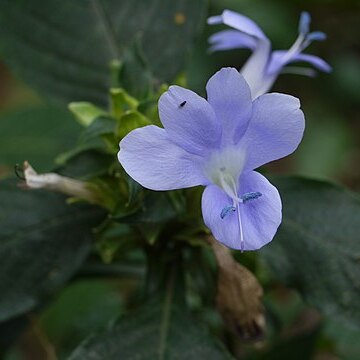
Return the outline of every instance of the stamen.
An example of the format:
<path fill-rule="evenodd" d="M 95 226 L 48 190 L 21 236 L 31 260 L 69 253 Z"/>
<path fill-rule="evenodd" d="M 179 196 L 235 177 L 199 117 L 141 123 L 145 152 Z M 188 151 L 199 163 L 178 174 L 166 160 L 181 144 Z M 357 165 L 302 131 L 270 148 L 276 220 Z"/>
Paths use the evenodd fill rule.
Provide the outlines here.
<path fill-rule="evenodd" d="M 323 32 L 319 31 L 315 31 L 310 33 L 306 36 L 306 38 L 309 42 L 316 41 L 322 41 L 326 40 L 326 34 Z"/>
<path fill-rule="evenodd" d="M 227 214 L 231 211 L 235 212 L 236 210 L 236 208 L 235 207 L 230 205 L 231 206 L 227 206 L 223 208 L 220 215 L 221 219 L 224 219 Z"/>
<path fill-rule="evenodd" d="M 243 250 L 245 249 L 240 210 L 240 205 L 243 201 L 238 194 L 238 184 L 245 162 L 246 154 L 243 148 L 236 147 L 229 147 L 213 153 L 204 169 L 205 173 L 211 182 L 216 185 L 230 198 L 227 206 L 219 209 L 221 219 L 224 219 L 230 212 L 231 216 L 231 221 L 234 221 L 233 226 L 236 226 L 236 222 L 238 222 L 239 236 L 239 240 L 235 239 L 233 241 L 238 241 L 238 247 Z M 232 216 L 231 212 L 237 212 L 237 217 Z"/>
<path fill-rule="evenodd" d="M 239 202 L 236 202 L 236 207 L 234 206 L 227 206 L 223 208 L 220 215 L 221 219 L 224 219 L 227 214 L 232 211 L 234 212 L 237 211 L 237 218 L 239 227 L 240 243 L 240 249 L 242 253 L 244 250 L 245 245 L 243 233 L 241 218 Z"/>
<path fill-rule="evenodd" d="M 180 108 L 184 106 L 185 105 L 187 101 L 183 101 L 179 106 Z"/>
<path fill-rule="evenodd" d="M 310 45 L 312 41 L 321 41 L 326 39 L 326 35 L 322 32 L 316 31 L 309 33 L 310 29 L 310 25 L 311 19 L 310 15 L 306 12 L 302 12 L 300 17 L 299 26 L 299 35 L 294 43 L 287 52 L 282 59 L 282 62 L 285 64 L 295 56 L 301 53 L 304 49 Z"/>
<path fill-rule="evenodd" d="M 304 12 L 301 13 L 300 18 L 299 25 L 299 29 L 298 31 L 299 33 L 304 35 L 305 36 L 309 31 L 310 26 L 311 18 L 309 13 L 304 11 Z"/>
<path fill-rule="evenodd" d="M 248 201 L 256 199 L 260 197 L 261 195 L 262 197 L 262 193 L 258 192 L 250 192 L 243 194 L 240 198 L 244 204 L 245 203 Z"/>

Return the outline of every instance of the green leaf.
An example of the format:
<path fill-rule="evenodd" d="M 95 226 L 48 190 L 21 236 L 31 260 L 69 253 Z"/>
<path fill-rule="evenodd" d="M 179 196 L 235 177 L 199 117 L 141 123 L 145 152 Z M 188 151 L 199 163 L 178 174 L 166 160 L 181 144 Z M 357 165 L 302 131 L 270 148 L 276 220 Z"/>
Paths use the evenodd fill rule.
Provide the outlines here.
<path fill-rule="evenodd" d="M 144 191 L 144 199 L 139 209 L 128 209 L 125 203 L 123 208 L 117 210 L 113 216 L 114 220 L 122 223 L 135 224 L 141 223 L 144 224 L 165 222 L 171 220 L 184 211 L 184 200 L 181 196 L 181 194 L 176 198 L 174 194 L 175 192 L 172 193 L 148 191 Z"/>
<path fill-rule="evenodd" d="M 94 120 L 103 115 L 105 116 L 107 114 L 105 111 L 98 107 L 88 102 L 71 102 L 68 106 L 69 110 L 74 114 L 79 123 L 85 127 L 89 126 Z"/>
<path fill-rule="evenodd" d="M 153 77 L 147 66 L 141 43 L 141 36 L 140 36 L 133 40 L 135 41 L 126 50 L 123 55 L 123 64 L 118 74 L 118 84 L 119 86 L 129 90 L 133 96 L 142 99 L 146 99 L 151 94 L 152 90 Z"/>
<path fill-rule="evenodd" d="M 120 88 L 111 88 L 110 90 L 110 94 L 112 114 L 116 119 L 120 118 L 124 113 L 125 111 L 130 110 L 136 110 L 139 104 L 139 102 L 134 98 L 127 93 L 124 89 Z"/>
<path fill-rule="evenodd" d="M 125 137 L 129 132 L 137 128 L 145 126 L 151 124 L 149 119 L 137 111 L 128 111 L 120 118 L 117 131 L 118 136 L 121 138 Z"/>
<path fill-rule="evenodd" d="M 41 328 L 45 331 L 50 342 L 57 350 L 57 354 L 59 358 L 64 358 L 64 355 L 69 355 L 71 351 L 76 345 L 87 337 L 90 331 L 92 332 L 104 330 L 111 319 L 122 312 L 122 299 L 119 295 L 119 290 L 114 282 L 106 281 L 102 280 L 88 280 L 76 281 L 62 291 L 57 298 L 55 302 L 50 305 L 41 316 L 40 323 Z"/>
<path fill-rule="evenodd" d="M 92 139 L 97 137 L 101 137 L 103 135 L 111 135 L 115 132 L 116 124 L 115 120 L 111 118 L 108 116 L 100 116 L 89 125 L 81 134 L 80 139 L 79 138 L 80 143 L 85 143 Z"/>
<path fill-rule="evenodd" d="M 9 359 L 5 355 L 9 349 L 18 338 L 19 336 L 29 324 L 29 319 L 25 316 L 21 316 L 1 323 L 0 326 L 0 359 Z"/>
<path fill-rule="evenodd" d="M 78 205 L 67 205 L 64 197 L 57 194 L 41 191 L 21 191 L 13 180 L 5 180 L 0 182 L 0 224 L 0 261 L 2 270 L 0 274 L 0 321 L 4 321 L 34 309 L 51 295 L 62 287 L 80 266 L 90 250 L 92 239 L 92 228 L 98 224 L 104 217 L 104 211 L 92 206 Z"/>
<path fill-rule="evenodd" d="M 76 140 L 81 128 L 73 119 L 70 113 L 62 108 L 51 106 L 44 106 L 13 111 L 0 115 L 0 164 L 12 166 L 17 163 L 21 163 L 25 160 L 29 160 L 39 172 L 51 170 L 54 166 L 54 160 L 57 155 L 75 144 Z"/>
<path fill-rule="evenodd" d="M 344 326 L 341 322 L 335 321 L 330 320 L 330 321 L 325 322 L 324 331 L 327 336 L 333 341 L 335 345 L 336 353 L 340 359 L 353 360 L 358 360 L 360 352 L 360 345 L 359 341 L 360 335 L 360 328 L 352 328 L 348 326 Z"/>
<path fill-rule="evenodd" d="M 132 204 L 122 202 L 118 204 L 112 217 L 115 221 L 125 224 L 137 226 L 139 231 L 140 231 L 149 244 L 154 244 L 157 240 L 161 232 L 167 224 L 168 221 L 172 220 L 184 210 L 181 200 L 185 200 L 178 195 L 179 199 L 175 198 L 173 194 L 169 193 L 162 193 L 150 191 L 145 191 L 143 194 L 143 201 Z"/>
<path fill-rule="evenodd" d="M 96 119 L 87 127 L 80 134 L 77 145 L 72 149 L 57 156 L 56 161 L 61 167 L 59 171 L 71 177 L 79 177 L 88 178 L 94 175 L 100 175 L 109 172 L 109 167 L 116 159 L 115 155 L 118 151 L 118 142 L 114 135 L 115 130 L 117 125 L 114 119 L 108 116 L 101 116 Z M 65 167 L 67 169 L 63 172 Z"/>
<path fill-rule="evenodd" d="M 283 202 L 283 221 L 277 235 L 273 241 L 260 252 L 263 258 L 276 276 L 290 286 L 299 289 L 307 302 L 317 308 L 326 315 L 339 319 L 344 322 L 358 327 L 360 322 L 360 304 L 358 300 L 358 296 L 360 289 L 360 243 L 358 239 L 360 232 L 360 200 L 358 195 L 344 189 L 339 186 L 324 182 L 295 177 L 273 179 L 273 183 L 279 188 Z"/>
<path fill-rule="evenodd" d="M 146 360 L 165 359 L 169 360 L 178 359 L 197 360 L 201 359 L 214 360 L 232 359 L 216 340 L 183 308 L 174 306 L 169 307 L 168 301 L 162 302 L 153 302 L 142 307 L 135 312 L 121 319 L 112 327 L 102 334 L 91 336 L 73 352 L 69 360 L 87 359 L 92 360 L 116 360 L 120 359 L 125 360 L 131 359 Z"/>
<path fill-rule="evenodd" d="M 315 358 L 316 348 L 317 343 L 319 338 L 319 329 L 318 327 L 314 329 L 308 329 L 303 333 L 297 334 L 297 336 L 283 336 L 283 338 L 273 342 L 273 343 L 270 349 L 266 349 L 260 352 L 256 353 L 246 359 L 249 360 L 298 360 L 311 359 Z"/>
<path fill-rule="evenodd" d="M 91 336 L 73 352 L 69 360 L 86 359 L 92 360 L 101 359 L 113 360 L 118 359 L 126 360 L 131 359 L 145 360 L 184 359 L 229 359 L 227 353 L 221 346 L 199 323 L 190 313 L 185 304 L 184 273 L 181 248 L 170 246 L 167 242 L 147 248 L 147 273 L 144 294 L 146 299 L 151 299 L 116 322 L 103 333 Z"/>
<path fill-rule="evenodd" d="M 138 1 L 128 0 L 115 1 L 107 0 L 85 0 L 81 1 L 65 0 L 32 1 L 20 0 L 4 0 L 1 5 L 0 22 L 1 37 L 0 42 L 0 50 L 4 60 L 27 82 L 45 95 L 54 97 L 65 102 L 76 101 L 88 101 L 102 104 L 107 102 L 107 90 L 110 84 L 110 63 L 114 60 L 121 61 L 127 48 L 140 36 L 144 61 L 153 75 L 155 84 L 171 81 L 181 69 L 197 35 L 205 23 L 206 9 L 206 0 L 142 0 Z"/>
<path fill-rule="evenodd" d="M 81 134 L 78 140 L 78 144 L 72 149 L 59 155 L 55 160 L 59 166 L 56 171 L 61 174 L 70 177 L 79 178 L 86 180 L 108 174 L 110 174 L 114 167 L 120 167 L 115 155 L 118 151 L 118 142 L 115 138 L 114 133 L 116 126 L 115 120 L 109 117 L 101 116 L 89 125 Z"/>

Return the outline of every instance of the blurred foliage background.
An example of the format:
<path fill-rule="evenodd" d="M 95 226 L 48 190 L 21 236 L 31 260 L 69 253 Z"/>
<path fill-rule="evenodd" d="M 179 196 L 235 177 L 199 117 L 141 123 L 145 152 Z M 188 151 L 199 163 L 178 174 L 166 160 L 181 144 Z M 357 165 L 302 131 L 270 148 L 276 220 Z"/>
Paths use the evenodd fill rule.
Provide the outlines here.
<path fill-rule="evenodd" d="M 357 0 L 342 1 L 326 0 L 298 1 L 294 0 L 288 1 L 275 0 L 267 1 L 223 0 L 225 1 L 212 1 L 211 12 L 218 15 L 224 8 L 232 9 L 250 17 L 261 27 L 271 40 L 274 49 L 288 49 L 297 36 L 297 25 L 300 12 L 304 10 L 308 11 L 312 17 L 311 29 L 324 31 L 328 37 L 326 41 L 313 44 L 305 51 L 320 56 L 330 63 L 333 68 L 332 74 L 321 74 L 312 79 L 296 75 L 281 75 L 272 90 L 300 97 L 307 122 L 305 136 L 297 152 L 289 159 L 282 160 L 271 168 L 275 171 L 283 171 L 340 182 L 359 191 L 360 182 L 360 155 L 359 151 L 360 119 L 360 39 L 359 34 L 360 4 Z M 202 72 L 205 66 L 208 76 L 221 66 L 240 66 L 249 54 L 246 50 L 238 50 L 214 53 L 209 56 L 206 55 L 206 39 L 210 33 L 215 32 L 214 27 L 208 26 L 198 50 L 196 60 L 188 81 L 199 91 L 203 91 L 205 79 Z"/>
<path fill-rule="evenodd" d="M 360 188 L 359 119 L 360 86 L 359 33 L 360 3 L 356 0 L 314 0 L 310 1 L 260 0 L 213 0 L 210 4 L 210 14 L 219 14 L 226 7 L 244 14 L 256 21 L 272 41 L 274 49 L 287 49 L 297 37 L 297 25 L 300 12 L 307 9 L 312 16 L 311 29 L 324 31 L 328 37 L 326 41 L 312 44 L 307 52 L 319 55 L 328 61 L 333 67 L 333 71 L 330 75 L 321 73 L 313 79 L 296 75 L 282 75 L 272 90 L 291 94 L 300 98 L 307 121 L 306 133 L 300 148 L 292 158 L 283 160 L 270 168 L 277 172 L 289 171 L 302 175 L 338 181 L 356 190 Z M 12 136 L 0 142 L 0 161 L 2 172 L 10 169 L 6 167 L 23 159 L 23 147 L 30 150 L 27 155 L 39 170 L 49 169 L 56 154 L 70 147 L 76 138 L 77 125 L 64 107 L 54 109 L 54 103 L 51 98 L 44 99 L 17 78 L 6 65 L 6 59 L 2 59 L 0 74 L 1 78 L 0 89 L 0 122 L 2 131 L 12 128 Z M 193 57 L 188 57 L 188 65 L 186 73 L 188 77 L 188 86 L 200 93 L 204 93 L 204 85 L 209 77 L 222 66 L 234 66 L 239 68 L 250 53 L 245 50 L 238 50 L 214 53 L 209 55 L 207 51 L 207 37 L 221 27 L 205 26 L 205 30 L 196 47 Z M 38 123 L 31 122 L 26 113 L 36 107 Z M 55 144 L 47 139 L 47 135 L 53 132 L 60 134 Z"/>
<path fill-rule="evenodd" d="M 332 74 L 320 74 L 314 79 L 293 75 L 281 75 L 273 90 L 300 97 L 307 123 L 304 139 L 295 155 L 267 167 L 268 172 L 298 174 L 338 182 L 356 191 L 360 189 L 360 1 L 353 0 L 212 0 L 209 5 L 209 15 L 220 14 L 225 7 L 239 12 L 255 20 L 272 41 L 274 49 L 287 49 L 296 38 L 299 13 L 304 10 L 310 12 L 312 19 L 311 29 L 324 31 L 328 37 L 326 41 L 314 44 L 306 51 L 320 56 L 333 66 Z M 0 133 L 7 133 L 6 137 L 1 136 L 0 147 L 0 176 L 12 174 L 14 164 L 29 159 L 37 170 L 46 172 L 54 167 L 54 159 L 60 153 L 74 146 L 80 131 L 80 127 L 65 106 L 50 97 L 41 96 L 13 73 L 7 65 L 7 59 L 0 54 Z M 64 358 L 91 331 L 97 331 L 105 327 L 109 320 L 120 313 L 127 300 L 126 293 L 119 294 L 119 281 L 88 279 L 89 273 L 84 272 L 59 294 L 52 305 L 38 318 L 29 318 L 25 321 L 32 324 L 6 358 L 7 360 L 26 359 L 55 359 L 54 348 L 60 358 Z M 258 357 L 254 355 L 250 359 L 360 359 L 360 332 L 343 329 L 340 324 L 324 322 L 316 311 L 305 306 L 299 295 L 280 286 L 266 295 L 265 301 L 276 326 L 282 330 L 282 338 L 274 337 L 274 346 L 271 351 Z M 234 66 L 239 69 L 249 54 L 245 49 L 207 54 L 207 37 L 220 28 L 205 26 L 194 52 L 188 57 L 185 73 L 188 87 L 203 95 L 206 80 L 222 66 Z M 216 324 L 218 319 L 204 311 L 203 317 L 211 324 Z M 5 323 L 0 329 L 1 334 L 5 333 L 11 336 L 11 327 Z M 130 289 L 136 288 L 137 283 L 130 279 L 126 285 Z M 326 336 L 318 336 L 320 329 L 325 331 Z M 247 260 L 251 268 L 251 256 Z M 20 327 L 23 320 L 19 319 Z"/>

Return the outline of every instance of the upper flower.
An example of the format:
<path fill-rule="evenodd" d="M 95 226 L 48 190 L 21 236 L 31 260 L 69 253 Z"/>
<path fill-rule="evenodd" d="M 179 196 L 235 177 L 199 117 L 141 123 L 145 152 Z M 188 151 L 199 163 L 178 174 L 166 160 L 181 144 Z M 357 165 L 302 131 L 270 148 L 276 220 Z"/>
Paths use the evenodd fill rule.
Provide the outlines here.
<path fill-rule="evenodd" d="M 307 12 L 303 12 L 300 17 L 298 37 L 289 50 L 283 50 L 271 51 L 271 45 L 270 41 L 258 26 L 250 19 L 238 13 L 225 9 L 221 15 L 211 17 L 207 20 L 209 25 L 224 24 L 229 26 L 236 30 L 226 30 L 213 34 L 209 39 L 211 51 L 224 50 L 239 48 L 248 48 L 252 50 L 252 54 L 241 70 L 242 75 L 244 76 L 250 86 L 253 99 L 267 92 L 271 87 L 279 75 L 289 63 L 302 61 L 309 63 L 319 70 L 326 72 L 332 71 L 330 65 L 320 58 L 316 56 L 302 53 L 305 48 L 309 46 L 312 41 L 316 40 L 318 41 L 326 39 L 326 35 L 321 32 L 309 32 L 309 28 L 311 20 L 310 16 Z M 316 72 L 312 69 L 298 67 L 296 68 L 285 68 L 285 71 L 311 76 L 314 76 Z"/>
<path fill-rule="evenodd" d="M 230 248 L 246 250 L 256 250 L 272 240 L 281 221 L 281 201 L 278 191 L 260 174 L 252 170 L 262 165 L 288 155 L 296 149 L 302 137 L 304 128 L 304 118 L 297 98 L 287 95 L 274 93 L 261 96 L 252 101 L 249 87 L 242 75 L 234 68 L 223 68 L 209 79 L 206 87 L 207 100 L 188 90 L 178 86 L 172 86 L 159 99 L 159 113 L 164 129 L 153 125 L 137 129 L 128 134 L 120 143 L 119 161 L 130 176 L 145 187 L 154 190 L 168 190 L 184 188 L 200 185 L 206 186 L 202 200 L 202 210 L 205 223 L 211 230 L 215 238 Z"/>

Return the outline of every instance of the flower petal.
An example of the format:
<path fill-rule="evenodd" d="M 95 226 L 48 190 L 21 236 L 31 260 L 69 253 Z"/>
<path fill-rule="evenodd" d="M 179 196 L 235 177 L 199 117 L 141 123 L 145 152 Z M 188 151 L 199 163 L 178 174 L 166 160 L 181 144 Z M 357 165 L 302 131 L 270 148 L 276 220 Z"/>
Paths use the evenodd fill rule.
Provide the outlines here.
<path fill-rule="evenodd" d="M 251 116 L 252 108 L 251 94 L 250 89 L 243 76 L 234 68 L 223 68 L 210 78 L 206 86 L 208 102 L 213 108 L 218 119 L 222 125 L 222 144 L 227 146 L 234 143 L 234 138 L 240 138 L 245 132 Z"/>
<path fill-rule="evenodd" d="M 302 138 L 304 130 L 305 124 L 303 112 L 300 109 L 300 103 L 298 99 L 289 95 L 274 93 L 259 96 L 253 103 L 253 114 L 246 132 L 238 145 L 246 151 L 246 160 L 245 169 L 251 170 L 256 168 L 271 161 L 279 159 L 292 153 L 298 146 Z"/>
<path fill-rule="evenodd" d="M 226 216 L 222 218 L 221 214 L 224 214 L 224 209 L 232 205 L 232 199 L 228 196 L 216 185 L 210 185 L 206 187 L 202 196 L 202 211 L 205 224 L 211 231 L 216 240 L 222 243 L 229 248 L 237 249 L 241 248 L 239 227 L 236 212 L 229 211 Z"/>
<path fill-rule="evenodd" d="M 251 91 L 252 97 L 254 99 L 268 91 L 274 81 L 274 77 L 267 77 L 267 69 L 271 52 L 271 44 L 269 40 L 265 38 L 265 39 L 258 40 L 257 46 L 256 48 L 240 70 L 240 72 L 244 77 L 249 86 Z"/>
<path fill-rule="evenodd" d="M 208 150 L 218 148 L 220 144 L 221 134 L 221 124 L 217 120 L 213 110 L 206 100 L 190 90 L 177 86 L 170 86 L 168 91 L 163 94 L 159 100 L 159 113 L 161 121 L 170 139 L 175 143 L 187 151 L 191 153 L 203 156 L 207 154 Z"/>
<path fill-rule="evenodd" d="M 319 57 L 314 55 L 306 54 L 299 54 L 295 56 L 294 56 L 290 62 L 296 62 L 301 61 L 309 63 L 315 67 L 316 68 L 324 72 L 331 72 L 332 70 L 331 66 L 329 64 Z"/>
<path fill-rule="evenodd" d="M 267 70 L 267 74 L 279 74 L 284 66 L 290 61 L 287 57 L 288 51 L 286 50 L 275 50 L 277 51 L 272 51 L 268 65 Z"/>
<path fill-rule="evenodd" d="M 240 181 L 240 194 L 252 192 L 260 192 L 261 196 L 256 199 L 247 201 L 241 205 L 241 218 L 243 226 L 243 231 L 245 250 L 257 250 L 272 240 L 281 222 L 282 216 L 282 208 L 281 199 L 278 191 L 264 176 L 254 171 L 242 174 Z"/>
<path fill-rule="evenodd" d="M 242 225 L 244 244 L 243 250 L 257 250 L 272 240 L 281 222 L 281 200 L 277 189 L 269 183 L 267 179 L 258 173 L 252 171 L 242 175 L 240 183 L 240 190 L 241 194 L 252 192 L 261 192 L 261 197 L 240 204 L 240 217 Z M 204 221 L 207 227 L 209 227 L 214 237 L 226 246 L 235 249 L 241 250 L 240 230 L 236 211 L 223 211 L 232 205 L 232 200 L 218 187 L 214 185 L 206 186 L 202 199 L 202 209 Z"/>
<path fill-rule="evenodd" d="M 201 160 L 198 156 L 188 153 L 178 146 L 170 141 L 165 130 L 153 125 L 136 129 L 129 133 L 120 143 L 120 150 L 118 154 L 118 158 L 121 164 L 129 175 L 143 186 L 152 190 L 168 190 L 184 188 L 200 185 L 206 185 L 208 182 L 201 172 L 199 164 Z"/>
<path fill-rule="evenodd" d="M 212 51 L 225 50 L 241 48 L 248 48 L 252 50 L 256 49 L 257 42 L 255 38 L 251 36 L 236 30 L 225 30 L 215 33 L 209 37 L 209 42 L 211 46 L 209 50 Z"/>
<path fill-rule="evenodd" d="M 298 53 L 300 54 L 294 53 L 291 57 L 287 57 L 288 51 L 284 50 L 278 50 L 272 52 L 270 61 L 267 70 L 268 74 L 272 74 L 277 73 L 281 71 L 283 67 L 290 63 L 297 62 L 305 62 L 309 63 L 321 71 L 326 72 L 331 72 L 332 69 L 330 65 L 320 58 L 314 55 L 306 54 Z"/>
<path fill-rule="evenodd" d="M 220 24 L 224 24 L 229 26 L 235 29 L 260 39 L 266 39 L 265 35 L 255 22 L 249 18 L 233 11 L 229 10 L 224 10 L 220 16 L 215 16 L 208 18 L 208 24 L 213 25 Z"/>

